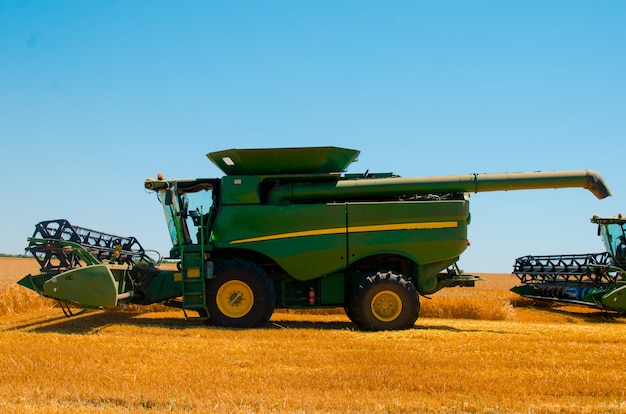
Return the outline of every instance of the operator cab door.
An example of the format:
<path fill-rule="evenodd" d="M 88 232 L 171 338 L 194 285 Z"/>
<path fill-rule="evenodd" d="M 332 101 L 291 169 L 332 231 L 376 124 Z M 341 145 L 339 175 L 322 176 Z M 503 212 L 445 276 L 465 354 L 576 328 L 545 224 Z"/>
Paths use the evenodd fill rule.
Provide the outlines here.
<path fill-rule="evenodd" d="M 184 227 L 187 233 L 185 236 L 189 244 L 202 244 L 201 235 L 204 235 L 204 244 L 208 241 L 211 225 L 214 219 L 213 196 L 212 191 L 206 190 L 191 192 L 181 195 L 183 202 L 183 209 L 181 214 L 184 219 Z"/>
<path fill-rule="evenodd" d="M 599 225 L 598 232 L 602 237 L 606 249 L 615 260 L 617 264 L 622 265 L 626 264 L 626 228 L 625 230 L 626 223 L 622 222 L 622 220 L 605 220 L 605 222 Z"/>
<path fill-rule="evenodd" d="M 206 242 L 213 218 L 213 202 L 215 195 L 215 181 L 210 179 L 199 179 L 197 180 L 189 180 L 171 181 L 168 188 L 159 190 L 157 194 L 163 207 L 168 229 L 173 246 L 193 245 L 201 244 L 200 234 L 204 234 Z"/>

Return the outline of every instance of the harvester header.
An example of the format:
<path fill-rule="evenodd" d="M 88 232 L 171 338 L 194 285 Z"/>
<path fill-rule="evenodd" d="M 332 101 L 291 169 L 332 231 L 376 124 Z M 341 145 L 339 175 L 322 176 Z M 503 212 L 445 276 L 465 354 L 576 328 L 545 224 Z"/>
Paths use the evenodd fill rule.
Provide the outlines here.
<path fill-rule="evenodd" d="M 102 256 L 86 254 L 94 251 L 93 240 L 66 247 L 69 242 L 51 240 L 53 235 L 41 231 L 31 241 L 30 250 L 44 257 L 63 257 L 71 252 L 81 252 L 80 258 L 95 257 L 94 262 L 68 261 L 66 267 L 42 268 L 40 276 L 28 276 L 23 284 L 57 300 L 82 306 L 98 306 L 98 293 L 94 290 L 87 304 L 75 286 L 89 286 L 90 277 L 98 278 L 97 289 L 111 291 L 104 306 L 123 301 L 139 304 L 163 303 L 196 313 L 209 324 L 232 327 L 254 327 L 267 323 L 275 308 L 342 307 L 358 328 L 366 330 L 403 329 L 412 327 L 419 313 L 419 297 L 452 286 L 473 286 L 479 277 L 465 273 L 455 264 L 468 245 L 467 229 L 470 222 L 468 193 L 475 192 L 577 187 L 590 190 L 597 198 L 609 197 L 610 191 L 599 174 L 590 170 L 488 174 L 402 178 L 390 172 L 345 173 L 358 156 L 359 150 L 331 147 L 232 149 L 210 153 L 206 156 L 226 175 L 220 178 L 147 179 L 143 186 L 154 194 L 163 209 L 172 245 L 168 259 L 177 262 L 177 270 L 163 269 L 156 262 L 110 260 L 107 254 L 125 254 L 128 242 L 102 249 Z M 68 280 L 62 277 L 72 271 Z"/>

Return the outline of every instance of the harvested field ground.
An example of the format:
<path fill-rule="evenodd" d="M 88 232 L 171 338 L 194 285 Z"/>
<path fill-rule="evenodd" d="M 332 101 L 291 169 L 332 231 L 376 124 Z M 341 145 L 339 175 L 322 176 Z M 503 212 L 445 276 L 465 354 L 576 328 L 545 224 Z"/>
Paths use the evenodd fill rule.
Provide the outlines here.
<path fill-rule="evenodd" d="M 597 311 L 576 307 L 539 308 L 507 291 L 518 281 L 514 276 L 487 274 L 477 288 L 452 288 L 422 299 L 422 311 L 414 330 L 370 333 L 356 331 L 342 311 L 318 312 L 277 311 L 266 328 L 245 330 L 209 328 L 196 319 L 184 320 L 182 312 L 156 307 L 110 311 L 90 311 L 68 319 L 47 300 L 14 283 L 27 273 L 37 273 L 38 265 L 31 259 L 0 258 L 0 410 L 4 413 L 112 413 L 212 412 L 225 413 L 271 412 L 322 413 L 331 412 L 400 413 L 407 412 L 464 413 L 626 413 L 626 376 L 622 361 L 626 360 L 626 317 L 607 318 Z"/>

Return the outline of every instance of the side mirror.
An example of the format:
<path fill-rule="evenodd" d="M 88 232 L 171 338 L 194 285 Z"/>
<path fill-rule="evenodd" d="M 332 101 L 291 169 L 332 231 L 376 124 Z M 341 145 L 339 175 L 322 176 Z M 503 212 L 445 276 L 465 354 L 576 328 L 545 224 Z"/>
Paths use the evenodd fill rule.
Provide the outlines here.
<path fill-rule="evenodd" d="M 173 192 L 171 189 L 167 189 L 165 193 L 165 205 L 172 205 L 173 203 Z"/>

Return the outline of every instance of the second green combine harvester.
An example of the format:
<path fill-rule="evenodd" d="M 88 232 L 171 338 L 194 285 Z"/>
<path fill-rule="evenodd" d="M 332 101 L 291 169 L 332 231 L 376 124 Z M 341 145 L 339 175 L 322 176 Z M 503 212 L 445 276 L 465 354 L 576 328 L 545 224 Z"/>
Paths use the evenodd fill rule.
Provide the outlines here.
<path fill-rule="evenodd" d="M 19 283 L 62 303 L 90 307 L 112 307 L 123 301 L 142 305 L 161 302 L 195 312 L 210 324 L 229 327 L 256 327 L 268 322 L 275 308 L 343 307 L 351 320 L 362 330 L 392 330 L 412 328 L 419 314 L 419 295 L 428 295 L 449 286 L 472 286 L 477 277 L 461 273 L 455 263 L 468 244 L 467 229 L 470 220 L 468 192 L 577 187 L 586 188 L 599 198 L 611 195 L 602 178 L 592 170 L 575 171 L 461 175 L 457 176 L 402 178 L 389 173 L 345 174 L 346 169 L 357 157 L 360 151 L 334 147 L 265 149 L 234 149 L 206 154 L 225 174 L 223 178 L 147 179 L 144 187 L 155 192 L 164 210 L 173 246 L 168 258 L 177 261 L 177 269 L 165 269 L 150 259 L 135 239 L 114 236 L 70 225 L 65 219 L 39 223 L 27 249 L 41 262 L 41 274 L 25 276 Z"/>
<path fill-rule="evenodd" d="M 536 256 L 528 255 L 516 259 L 513 272 L 519 278 L 521 285 L 513 287 L 512 291 L 522 296 L 538 301 L 589 306 L 606 311 L 626 313 L 626 219 L 620 214 L 613 217 L 601 217 L 594 215 L 590 221 L 597 226 L 597 234 L 602 237 L 605 251 L 596 253 L 545 255 Z"/>

